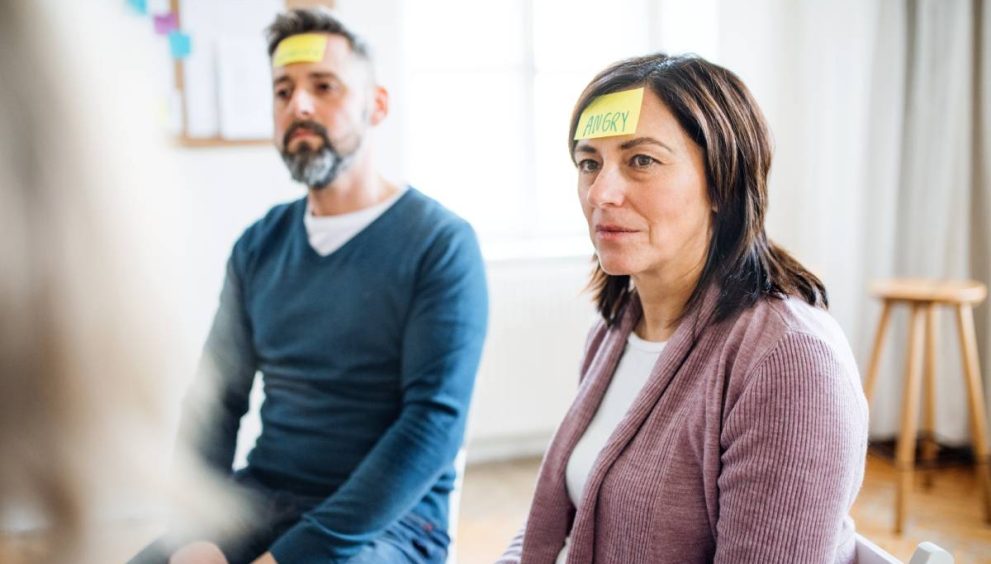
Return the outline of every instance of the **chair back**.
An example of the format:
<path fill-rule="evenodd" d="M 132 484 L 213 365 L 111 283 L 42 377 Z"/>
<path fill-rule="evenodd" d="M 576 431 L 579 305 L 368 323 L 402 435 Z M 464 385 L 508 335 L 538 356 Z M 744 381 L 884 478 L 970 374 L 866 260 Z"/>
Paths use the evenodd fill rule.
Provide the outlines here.
<path fill-rule="evenodd" d="M 862 535 L 856 534 L 856 563 L 861 564 L 904 564 L 904 563 Z M 922 542 L 917 547 L 908 564 L 954 564 L 954 558 L 948 551 L 931 542 Z"/>

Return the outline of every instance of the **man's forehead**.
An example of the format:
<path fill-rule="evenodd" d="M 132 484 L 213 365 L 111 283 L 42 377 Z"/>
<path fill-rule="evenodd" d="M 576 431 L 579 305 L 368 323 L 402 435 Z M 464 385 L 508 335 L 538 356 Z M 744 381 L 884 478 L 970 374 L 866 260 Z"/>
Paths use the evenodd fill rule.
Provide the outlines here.
<path fill-rule="evenodd" d="M 310 32 L 288 36 L 278 44 L 272 56 L 272 65 L 274 69 L 284 68 L 295 64 L 329 62 L 341 62 L 348 61 L 354 56 L 347 38 L 340 35 L 323 32 Z"/>
<path fill-rule="evenodd" d="M 303 33 L 289 36 L 279 42 L 272 56 L 272 65 L 276 68 L 281 68 L 291 64 L 302 63 L 312 63 L 322 61 L 325 57 L 329 35 L 324 33 Z"/>

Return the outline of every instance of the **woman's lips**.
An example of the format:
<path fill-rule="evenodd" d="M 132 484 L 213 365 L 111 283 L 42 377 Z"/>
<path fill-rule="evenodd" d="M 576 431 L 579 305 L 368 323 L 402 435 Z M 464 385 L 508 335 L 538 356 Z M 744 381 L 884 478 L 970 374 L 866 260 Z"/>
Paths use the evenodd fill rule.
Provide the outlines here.
<path fill-rule="evenodd" d="M 621 226 L 610 224 L 600 224 L 595 226 L 595 233 L 597 238 L 601 240 L 618 240 L 629 236 L 637 232 L 637 230 Z"/>

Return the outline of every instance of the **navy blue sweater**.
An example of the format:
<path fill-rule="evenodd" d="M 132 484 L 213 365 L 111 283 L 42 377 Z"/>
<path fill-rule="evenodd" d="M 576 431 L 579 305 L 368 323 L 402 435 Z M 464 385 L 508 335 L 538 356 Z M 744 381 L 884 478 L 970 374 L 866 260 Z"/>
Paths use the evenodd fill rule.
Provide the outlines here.
<path fill-rule="evenodd" d="M 273 488 L 326 499 L 269 548 L 281 564 L 348 557 L 411 510 L 446 531 L 448 495 L 455 477 L 452 462 L 460 446 L 487 324 L 487 297 L 484 267 L 471 226 L 412 187 L 388 210 L 334 253 L 322 258 L 309 246 L 303 220 L 306 198 L 276 207 L 244 233 L 234 246 L 216 318 L 205 347 L 204 365 L 220 378 L 219 414 L 213 418 L 212 431 L 200 437 L 200 452 L 216 469 L 230 473 L 239 422 L 248 407 L 249 392 L 256 370 L 262 373 L 265 399 L 261 409 L 262 432 L 247 459 L 250 470 Z"/>

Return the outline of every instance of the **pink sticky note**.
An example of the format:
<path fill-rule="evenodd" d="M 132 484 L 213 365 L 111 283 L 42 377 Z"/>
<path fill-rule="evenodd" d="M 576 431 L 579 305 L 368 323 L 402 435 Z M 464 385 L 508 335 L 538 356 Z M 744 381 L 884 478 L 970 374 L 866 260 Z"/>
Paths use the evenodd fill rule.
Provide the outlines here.
<path fill-rule="evenodd" d="M 167 35 L 178 28 L 178 23 L 176 14 L 172 12 L 162 14 L 154 15 L 153 19 L 155 32 L 160 35 Z"/>

